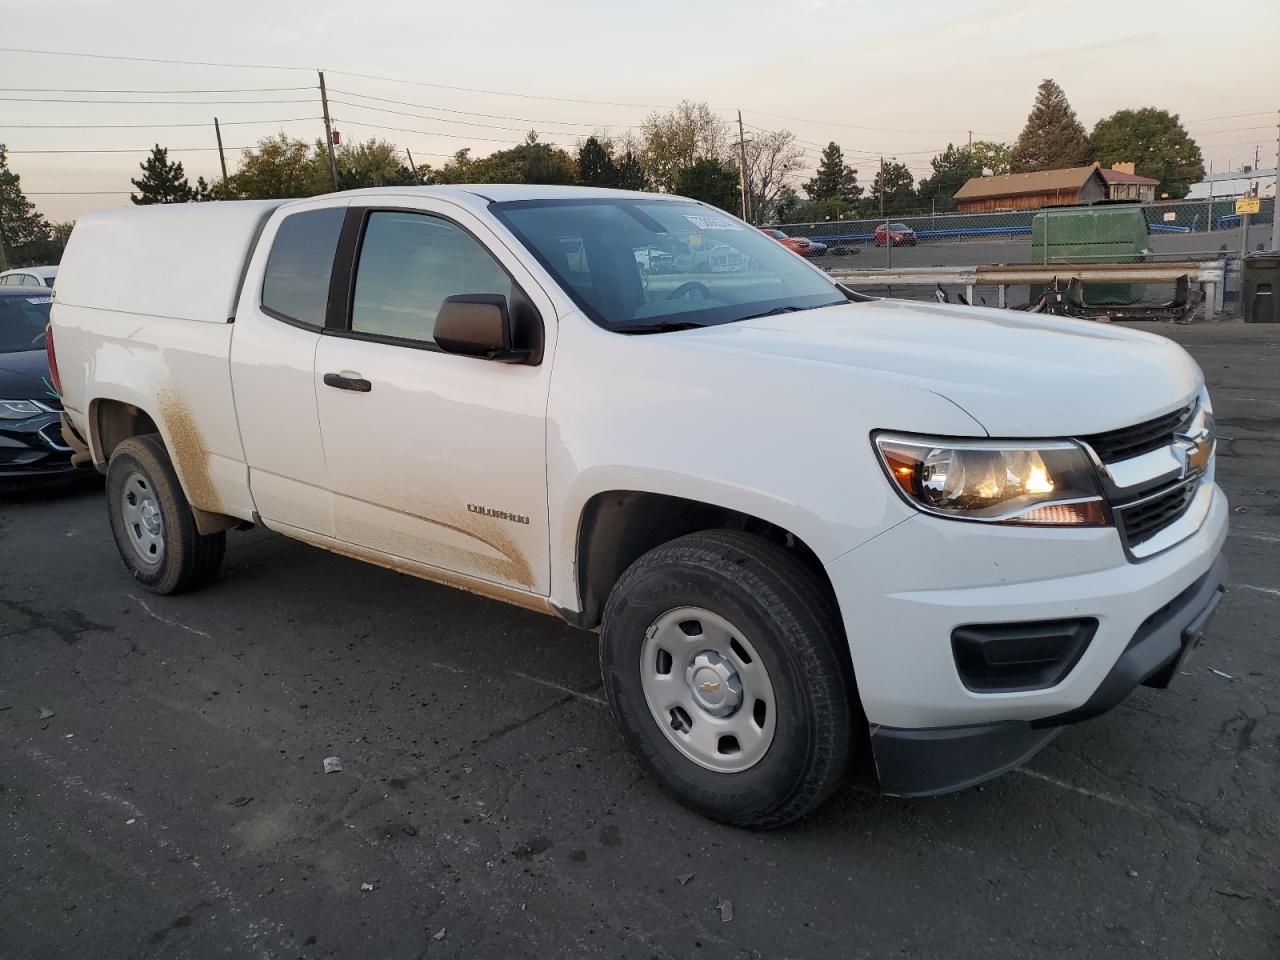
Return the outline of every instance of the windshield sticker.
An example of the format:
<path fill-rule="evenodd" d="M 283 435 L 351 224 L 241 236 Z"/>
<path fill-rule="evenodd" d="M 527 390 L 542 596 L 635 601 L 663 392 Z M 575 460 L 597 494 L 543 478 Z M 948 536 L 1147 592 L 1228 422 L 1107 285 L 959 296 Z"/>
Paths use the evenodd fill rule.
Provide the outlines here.
<path fill-rule="evenodd" d="M 26 299 L 28 303 L 35 304 L 52 304 L 52 297 L 30 297 Z"/>
<path fill-rule="evenodd" d="M 733 231 L 742 230 L 741 226 L 729 220 L 723 218 L 712 216 L 684 215 L 686 219 L 701 230 L 708 231 Z"/>

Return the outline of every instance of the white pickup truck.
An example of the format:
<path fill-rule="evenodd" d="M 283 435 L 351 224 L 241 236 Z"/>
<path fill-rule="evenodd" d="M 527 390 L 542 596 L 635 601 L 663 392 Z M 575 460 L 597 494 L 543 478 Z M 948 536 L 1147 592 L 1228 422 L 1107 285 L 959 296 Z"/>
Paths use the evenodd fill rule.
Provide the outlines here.
<path fill-rule="evenodd" d="M 109 521 L 127 569 L 146 589 L 172 594 L 214 579 L 229 530 L 257 523 L 312 545 L 597 628 L 604 687 L 618 725 L 647 770 L 683 803 L 723 821 L 764 828 L 811 811 L 861 765 L 887 794 L 925 796 L 974 784 L 1023 762 L 1067 724 L 1106 711 L 1139 684 L 1165 686 L 1200 638 L 1225 582 L 1226 499 L 1214 481 L 1214 424 L 1200 369 L 1182 349 L 1162 337 L 1065 319 L 865 297 L 847 290 L 763 233 L 713 208 L 677 197 L 571 188 L 491 186 L 365 190 L 296 201 L 190 204 L 101 211 L 79 219 L 61 264 L 49 342 L 70 441 L 106 475 Z M 704 251 L 729 248 L 741 269 L 713 270 Z"/>

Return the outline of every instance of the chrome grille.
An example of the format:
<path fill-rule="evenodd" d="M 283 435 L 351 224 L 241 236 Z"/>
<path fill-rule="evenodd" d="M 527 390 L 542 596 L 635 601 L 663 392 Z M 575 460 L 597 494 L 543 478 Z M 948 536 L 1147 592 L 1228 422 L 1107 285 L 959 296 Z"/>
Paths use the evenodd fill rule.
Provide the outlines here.
<path fill-rule="evenodd" d="M 1195 404 L 1189 404 L 1167 414 L 1136 425 L 1080 438 L 1092 448 L 1102 462 L 1107 463 L 1128 459 L 1173 443 L 1175 432 L 1191 418 Z"/>

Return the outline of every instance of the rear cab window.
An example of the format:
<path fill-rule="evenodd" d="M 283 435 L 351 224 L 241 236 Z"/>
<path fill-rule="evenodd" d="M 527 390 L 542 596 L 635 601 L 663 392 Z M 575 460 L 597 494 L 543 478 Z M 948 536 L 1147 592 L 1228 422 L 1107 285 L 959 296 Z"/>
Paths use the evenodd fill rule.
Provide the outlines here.
<path fill-rule="evenodd" d="M 335 255 L 347 208 L 342 206 L 298 212 L 285 217 L 278 227 L 264 273 L 261 306 L 265 313 L 282 321 L 318 331 L 324 327 L 328 303 L 330 282 Z"/>

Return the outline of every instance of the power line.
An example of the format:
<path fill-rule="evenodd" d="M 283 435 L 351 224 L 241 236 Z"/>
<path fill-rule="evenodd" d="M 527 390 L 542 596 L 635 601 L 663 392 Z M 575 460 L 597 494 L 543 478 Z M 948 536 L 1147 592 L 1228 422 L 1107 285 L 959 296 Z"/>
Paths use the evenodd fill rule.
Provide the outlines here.
<path fill-rule="evenodd" d="M 244 69 L 303 71 L 309 72 L 314 68 L 308 67 L 273 64 L 240 63 L 169 58 L 155 58 L 26 48 L 0 47 L 0 52 L 132 62 Z M 551 96 L 467 87 L 463 86 L 336 70 L 327 70 L 332 74 L 377 81 L 406 84 L 465 92 L 530 99 L 650 109 L 670 109 L 670 105 L 646 104 Z"/>
<path fill-rule="evenodd" d="M 313 85 L 292 87 L 189 89 L 106 89 L 84 88 L 0 88 L 4 92 L 53 93 L 135 94 L 195 94 L 281 92 L 312 90 L 316 89 Z"/>
<path fill-rule="evenodd" d="M 346 106 L 365 110 L 439 122 L 516 132 L 526 132 L 529 127 L 515 127 L 484 123 L 476 121 L 455 120 L 442 117 L 396 110 L 360 104 L 342 100 L 330 99 L 330 104 Z"/>
<path fill-rule="evenodd" d="M 523 143 L 523 139 L 509 139 L 489 137 L 480 137 L 463 134 L 455 134 L 436 131 L 421 130 L 369 123 L 361 120 L 352 120 L 345 117 L 335 119 L 335 124 L 340 125 L 344 123 L 376 129 L 388 131 L 413 133 L 425 136 L 446 137 L 446 138 L 509 144 L 516 144 Z M 549 143 L 556 146 L 565 146 L 565 144 L 548 141 L 538 141 Z"/>
<path fill-rule="evenodd" d="M 115 100 L 93 99 L 49 98 L 0 97 L 0 102 L 43 103 L 103 104 L 110 105 L 230 105 L 314 103 L 316 98 L 238 100 Z"/>
<path fill-rule="evenodd" d="M 0 52 L 39 55 L 131 62 L 250 69 L 305 71 L 310 72 L 312 68 L 308 67 L 288 66 L 268 64 L 254 64 L 143 57 L 99 54 L 94 53 L 4 47 L 0 47 Z"/>
<path fill-rule="evenodd" d="M 41 149 L 7 150 L 9 155 L 86 154 L 149 153 L 154 147 L 148 146 L 137 148 L 115 148 L 93 149 L 76 148 L 72 149 Z M 213 147 L 165 148 L 171 153 L 217 151 L 219 147 Z M 241 151 L 257 149 L 257 146 L 240 146 L 238 147 L 225 147 L 226 150 L 234 150 Z"/>
<path fill-rule="evenodd" d="M 189 128 L 208 127 L 207 121 L 199 123 L 162 123 L 140 124 L 0 124 L 0 129 L 141 129 L 164 128 Z M 254 120 L 220 121 L 224 125 L 269 124 L 320 120 L 320 117 L 303 117 L 299 118 L 289 118 Z"/>
<path fill-rule="evenodd" d="M 331 87 L 330 92 L 386 103 L 415 107 L 447 113 L 496 119 L 512 120 L 528 123 L 542 123 L 595 128 L 619 128 L 634 129 L 636 125 L 607 124 L 575 121 L 565 121 L 531 118 L 507 115 L 497 115 L 474 111 L 467 111 L 432 105 L 379 97 L 347 90 L 341 90 Z"/>
<path fill-rule="evenodd" d="M 846 123 L 785 115 L 756 110 L 751 110 L 747 112 L 757 115 L 818 125 L 835 126 L 859 130 L 882 132 L 944 135 L 956 133 L 967 133 L 967 130 L 934 130 L 882 127 Z M 721 110 L 727 108 L 715 108 Z"/>

